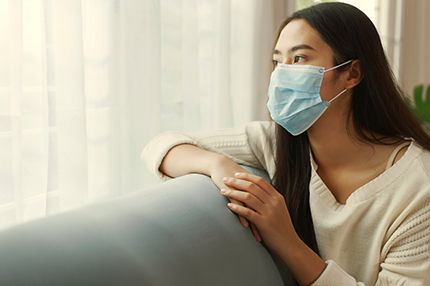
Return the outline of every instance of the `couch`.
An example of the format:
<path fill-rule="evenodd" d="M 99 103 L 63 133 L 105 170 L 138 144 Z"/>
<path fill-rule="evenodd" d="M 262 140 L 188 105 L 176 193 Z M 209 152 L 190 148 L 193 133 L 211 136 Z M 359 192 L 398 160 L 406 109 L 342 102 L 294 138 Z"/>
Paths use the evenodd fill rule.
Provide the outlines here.
<path fill-rule="evenodd" d="M 255 240 L 250 230 L 242 227 L 236 215 L 226 208 L 227 201 L 208 177 L 196 174 L 191 174 L 150 187 L 141 191 L 89 205 L 77 209 L 19 225 L 0 232 L 0 285 L 59 285 L 63 286 L 74 285 L 200 285 L 288 285 L 293 281 L 288 269 L 261 244 Z M 249 170 L 268 179 L 264 172 L 254 169 Z"/>

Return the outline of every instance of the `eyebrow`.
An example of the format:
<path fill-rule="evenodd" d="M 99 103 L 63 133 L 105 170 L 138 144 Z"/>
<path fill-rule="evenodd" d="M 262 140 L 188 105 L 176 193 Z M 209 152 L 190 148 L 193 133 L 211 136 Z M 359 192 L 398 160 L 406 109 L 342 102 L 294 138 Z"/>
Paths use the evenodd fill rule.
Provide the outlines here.
<path fill-rule="evenodd" d="M 298 50 L 305 49 L 316 51 L 314 48 L 308 45 L 302 44 L 303 45 L 299 45 L 292 47 L 289 51 L 288 49 L 288 53 L 290 53 L 294 52 Z M 281 52 L 280 51 L 275 49 L 273 52 L 274 55 L 281 54 Z"/>

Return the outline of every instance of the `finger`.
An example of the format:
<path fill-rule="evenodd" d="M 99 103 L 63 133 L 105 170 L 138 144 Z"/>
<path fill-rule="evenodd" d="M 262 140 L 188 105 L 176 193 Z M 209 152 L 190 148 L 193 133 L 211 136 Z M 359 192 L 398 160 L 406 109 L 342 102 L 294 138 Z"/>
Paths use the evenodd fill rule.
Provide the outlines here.
<path fill-rule="evenodd" d="M 263 212 L 264 208 L 264 202 L 263 202 L 256 197 L 251 193 L 250 192 L 233 190 L 221 189 L 221 194 L 227 197 L 228 199 L 238 201 L 242 203 L 242 206 L 245 205 L 250 208 L 251 208 L 261 214 Z"/>
<path fill-rule="evenodd" d="M 252 182 L 246 180 L 235 178 L 224 178 L 223 180 L 225 185 L 229 186 L 231 188 L 238 190 L 245 191 L 252 194 L 261 201 L 264 202 L 268 200 L 269 200 L 270 195 L 264 190 L 256 184 Z"/>
<path fill-rule="evenodd" d="M 261 190 L 261 188 L 252 182 L 245 180 L 240 179 L 233 177 L 225 177 L 227 178 L 223 178 L 224 185 L 225 184 L 228 188 L 226 189 L 233 190 L 245 191 L 251 193 L 257 197 L 260 197 L 265 198 L 263 197 L 268 195 L 265 191 Z"/>
<path fill-rule="evenodd" d="M 254 236 L 257 241 L 260 242 L 262 241 L 262 239 L 261 235 L 259 231 L 255 225 L 256 224 L 251 223 L 251 229 Z"/>
<path fill-rule="evenodd" d="M 248 220 L 241 216 L 239 216 L 239 220 L 242 225 L 246 228 L 250 225 L 249 224 Z M 232 203 L 243 206 L 243 203 L 239 201 L 233 199 L 229 199 L 231 203 Z"/>
<path fill-rule="evenodd" d="M 236 178 L 239 179 L 254 183 L 255 184 L 271 196 L 279 194 L 276 190 L 271 184 L 261 177 L 250 173 L 238 172 L 235 175 Z"/>
<path fill-rule="evenodd" d="M 243 227 L 247 228 L 249 225 L 249 224 L 248 220 L 241 216 L 237 216 L 239 217 L 239 220 Z"/>
<path fill-rule="evenodd" d="M 258 226 L 260 222 L 260 216 L 258 213 L 251 209 L 247 207 L 229 203 L 227 205 L 231 211 L 232 211 L 238 215 L 239 215 L 245 218 L 251 223 L 254 223 L 258 228 Z"/>

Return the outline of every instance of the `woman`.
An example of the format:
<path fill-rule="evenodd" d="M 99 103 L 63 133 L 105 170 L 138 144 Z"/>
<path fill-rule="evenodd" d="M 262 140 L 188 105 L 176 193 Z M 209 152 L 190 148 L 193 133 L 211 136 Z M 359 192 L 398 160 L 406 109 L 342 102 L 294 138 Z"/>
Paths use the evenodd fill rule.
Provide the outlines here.
<path fill-rule="evenodd" d="M 274 69 L 270 82 L 268 107 L 274 122 L 253 122 L 242 128 L 189 134 L 171 132 L 160 135 L 148 144 L 142 154 L 150 169 L 161 177 L 175 177 L 190 173 L 201 173 L 209 176 L 231 202 L 227 206 L 237 214 L 245 227 L 250 225 L 256 240 L 261 241 L 286 264 L 300 285 L 430 285 L 430 136 L 408 109 L 390 70 L 377 32 L 371 21 L 358 8 L 342 3 L 322 3 L 297 12 L 281 24 L 273 52 Z M 266 169 L 274 182 L 273 187 L 262 179 L 243 170 L 238 163 Z"/>

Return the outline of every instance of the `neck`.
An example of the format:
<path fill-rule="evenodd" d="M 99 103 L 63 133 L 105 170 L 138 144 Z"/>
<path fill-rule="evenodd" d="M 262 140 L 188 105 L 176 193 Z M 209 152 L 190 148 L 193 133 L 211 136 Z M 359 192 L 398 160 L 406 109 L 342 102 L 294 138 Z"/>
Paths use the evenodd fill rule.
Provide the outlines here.
<path fill-rule="evenodd" d="M 384 140 L 387 145 L 361 141 L 356 133 L 352 133 L 348 134 L 347 130 L 354 130 L 352 126 L 348 127 L 340 125 L 322 129 L 325 132 L 318 132 L 318 130 L 308 131 L 309 140 L 315 162 L 319 165 L 318 169 L 331 170 L 335 171 L 356 170 L 356 171 L 380 168 L 382 164 L 385 166 L 387 159 L 399 141 L 398 137 Z"/>
<path fill-rule="evenodd" d="M 352 120 L 348 120 L 348 111 L 350 107 L 350 91 L 347 94 L 337 99 L 330 105 L 326 111 L 308 130 L 308 136 L 314 159 L 318 165 L 318 169 L 331 170 L 335 171 L 356 170 L 374 168 L 380 167 L 388 158 L 393 148 L 380 144 L 361 141 L 354 128 Z M 399 142 L 399 138 L 384 139 L 386 144 L 395 144 Z M 349 121 L 349 125 L 345 124 Z"/>
<path fill-rule="evenodd" d="M 347 169 L 364 167 L 368 168 L 378 163 L 375 160 L 375 152 L 378 145 L 360 141 L 358 136 L 355 132 L 351 121 L 347 121 L 347 112 L 339 112 L 347 109 L 332 108 L 317 121 L 308 131 L 309 140 L 315 162 L 318 164 L 319 168 L 323 168 L 329 170 Z M 341 98 L 339 98 L 337 103 L 346 106 L 347 102 L 343 103 Z M 346 122 L 351 122 L 349 126 L 346 125 Z"/>
<path fill-rule="evenodd" d="M 355 139 L 345 132 L 332 130 L 332 131 L 320 136 L 311 132 L 308 133 L 310 144 L 315 162 L 318 164 L 319 168 L 330 169 L 342 169 L 349 168 L 353 166 L 356 167 L 360 165 L 361 161 L 368 161 L 373 155 L 375 150 L 373 149 L 372 145 L 365 143 Z"/>

